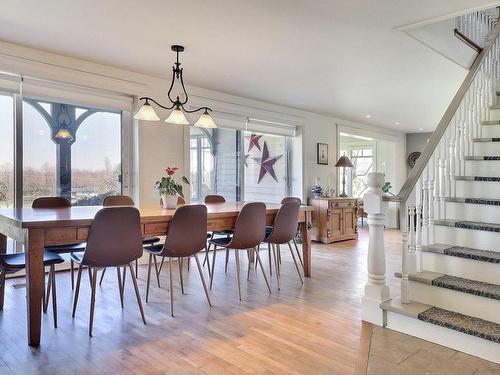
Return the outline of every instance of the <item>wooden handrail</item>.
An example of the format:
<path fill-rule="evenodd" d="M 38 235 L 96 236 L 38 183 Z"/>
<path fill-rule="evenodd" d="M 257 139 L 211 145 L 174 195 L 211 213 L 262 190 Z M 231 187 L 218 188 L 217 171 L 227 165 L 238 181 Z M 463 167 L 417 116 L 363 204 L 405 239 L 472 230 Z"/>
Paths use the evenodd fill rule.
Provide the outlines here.
<path fill-rule="evenodd" d="M 407 179 L 403 185 L 399 193 L 395 196 L 384 196 L 384 201 L 399 202 L 406 202 L 421 175 L 435 150 L 440 142 L 468 90 L 496 40 L 500 34 L 500 22 L 497 21 L 496 25 L 489 35 L 481 52 L 477 56 L 464 80 L 447 109 L 421 155 L 418 159 L 414 167 L 411 171 Z"/>

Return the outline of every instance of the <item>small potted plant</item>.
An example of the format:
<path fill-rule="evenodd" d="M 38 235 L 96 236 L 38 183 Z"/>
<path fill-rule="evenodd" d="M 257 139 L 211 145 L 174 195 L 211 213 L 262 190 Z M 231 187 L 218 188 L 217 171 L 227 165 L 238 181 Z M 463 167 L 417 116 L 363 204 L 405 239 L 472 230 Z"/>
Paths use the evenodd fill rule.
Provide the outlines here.
<path fill-rule="evenodd" d="M 189 185 L 189 180 L 183 175 L 177 182 L 174 178 L 175 173 L 179 168 L 174 165 L 167 167 L 165 171 L 167 175 L 162 177 L 161 180 L 157 181 L 154 186 L 155 190 L 160 194 L 164 208 L 169 209 L 176 208 L 178 196 L 184 198 L 182 190 L 182 183 Z"/>

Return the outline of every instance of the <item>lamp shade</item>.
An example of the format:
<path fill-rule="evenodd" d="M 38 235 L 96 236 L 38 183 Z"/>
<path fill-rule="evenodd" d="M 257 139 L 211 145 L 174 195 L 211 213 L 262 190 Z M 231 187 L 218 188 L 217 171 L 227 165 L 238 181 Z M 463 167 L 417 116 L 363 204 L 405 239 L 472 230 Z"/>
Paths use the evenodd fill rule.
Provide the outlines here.
<path fill-rule="evenodd" d="M 198 120 L 194 125 L 195 127 L 204 128 L 217 128 L 217 126 L 213 119 L 208 112 L 206 112 L 202 114 Z"/>
<path fill-rule="evenodd" d="M 55 133 L 55 138 L 60 139 L 71 141 L 74 139 L 70 131 L 66 128 L 60 128 L 56 134 Z"/>
<path fill-rule="evenodd" d="M 352 163 L 348 157 L 344 155 L 340 157 L 335 165 L 335 167 L 347 167 L 351 168 L 354 167 Z"/>
<path fill-rule="evenodd" d="M 160 119 L 153 108 L 147 101 L 137 112 L 133 117 L 138 120 L 153 121 L 160 121 Z"/>
<path fill-rule="evenodd" d="M 164 121 L 171 124 L 188 125 L 189 125 L 189 123 L 184 114 L 180 109 L 174 109 L 170 114 L 168 118 Z"/>

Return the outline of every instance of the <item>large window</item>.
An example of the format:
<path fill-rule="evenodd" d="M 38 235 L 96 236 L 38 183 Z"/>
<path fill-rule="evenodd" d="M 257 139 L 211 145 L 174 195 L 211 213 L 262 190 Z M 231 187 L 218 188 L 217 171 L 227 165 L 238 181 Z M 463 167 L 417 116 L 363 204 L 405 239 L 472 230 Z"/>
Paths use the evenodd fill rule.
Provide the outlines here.
<path fill-rule="evenodd" d="M 362 198 L 368 189 L 367 178 L 368 174 L 374 171 L 374 150 L 373 145 L 364 145 L 362 146 L 349 146 L 342 150 L 341 149 L 341 154 L 349 157 L 353 165 L 353 168 L 346 168 L 346 192 L 349 196 L 357 198 Z"/>
<path fill-rule="evenodd" d="M 223 196 L 229 201 L 241 201 L 239 200 L 278 202 L 284 197 L 290 194 L 288 166 L 289 142 L 286 136 L 273 135 L 247 131 L 221 128 L 211 130 L 192 128 L 190 131 L 190 159 L 191 197 L 192 201 L 202 201 L 207 194 L 218 194 Z"/>
<path fill-rule="evenodd" d="M 13 144 L 14 134 L 13 136 L 14 122 L 14 104 L 12 96 L 0 93 L 0 177 L 0 207 L 10 207 L 13 205 L 14 193 L 14 173 L 13 156 L 14 158 Z"/>

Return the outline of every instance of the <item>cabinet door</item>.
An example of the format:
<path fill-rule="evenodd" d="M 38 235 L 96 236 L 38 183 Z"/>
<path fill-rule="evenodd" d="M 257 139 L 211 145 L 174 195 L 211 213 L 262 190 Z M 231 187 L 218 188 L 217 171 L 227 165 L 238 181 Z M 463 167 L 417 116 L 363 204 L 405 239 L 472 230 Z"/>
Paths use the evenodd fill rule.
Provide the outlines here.
<path fill-rule="evenodd" d="M 327 231 L 327 238 L 332 239 L 334 239 L 342 234 L 342 209 L 329 208 L 328 212 Z"/>
<path fill-rule="evenodd" d="M 356 232 L 356 219 L 354 207 L 347 207 L 342 209 L 342 220 L 343 222 L 342 227 L 343 231 L 342 235 L 348 235 L 355 234 Z"/>

